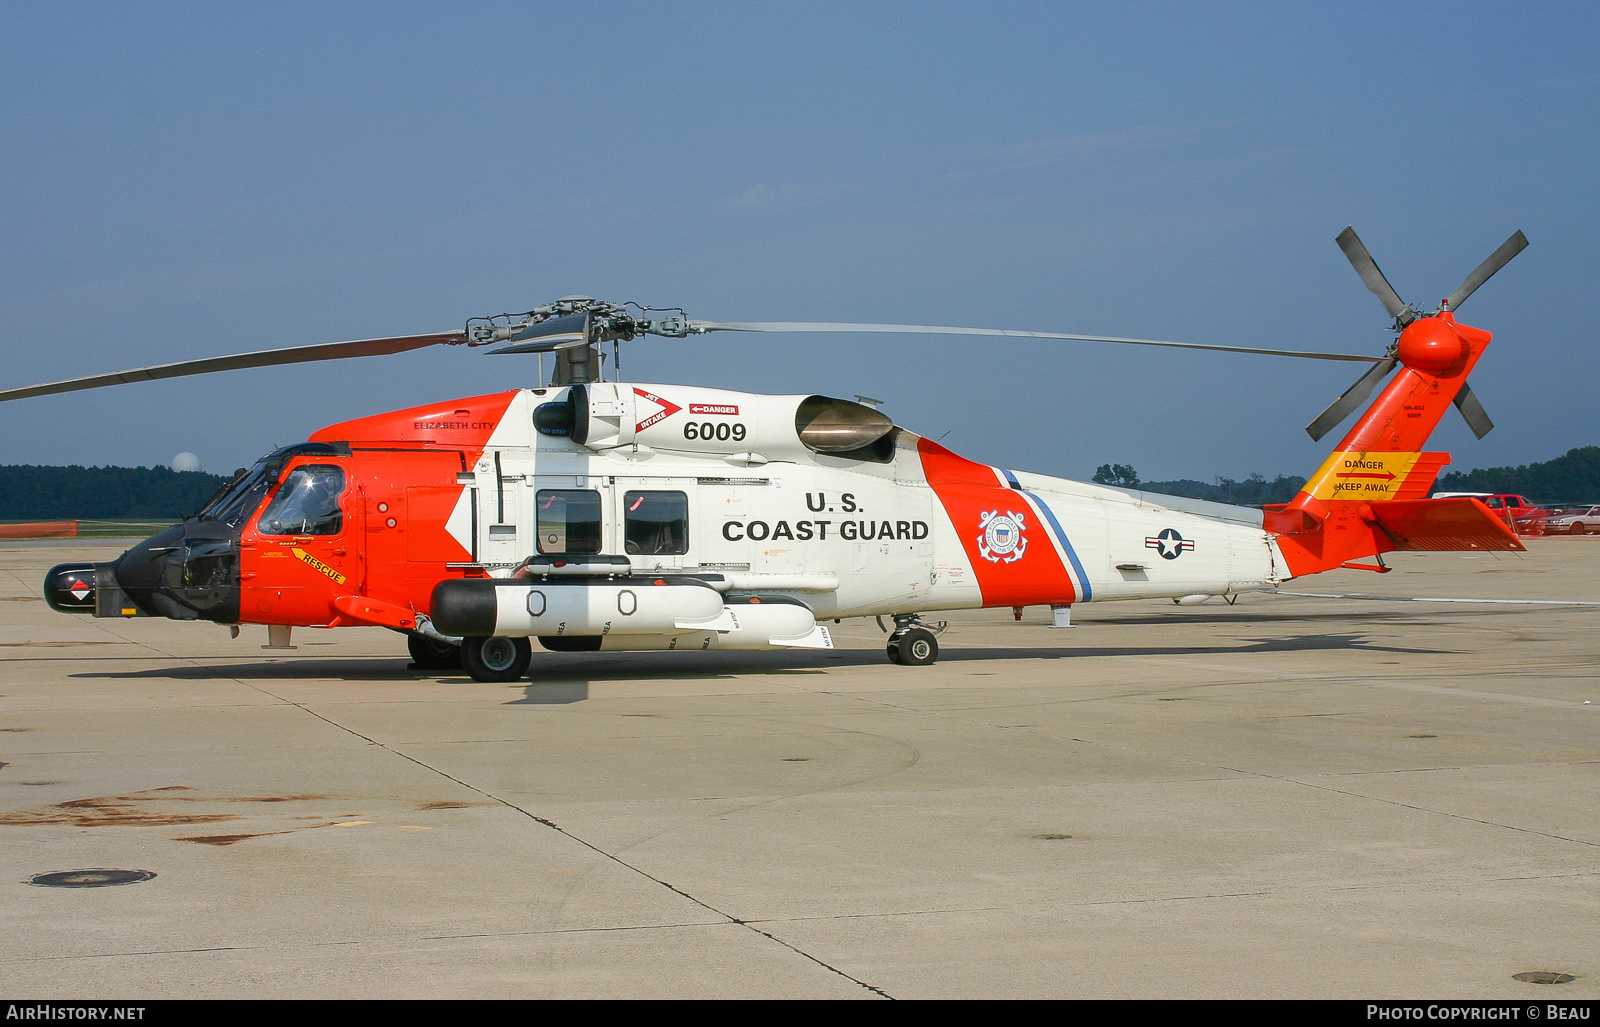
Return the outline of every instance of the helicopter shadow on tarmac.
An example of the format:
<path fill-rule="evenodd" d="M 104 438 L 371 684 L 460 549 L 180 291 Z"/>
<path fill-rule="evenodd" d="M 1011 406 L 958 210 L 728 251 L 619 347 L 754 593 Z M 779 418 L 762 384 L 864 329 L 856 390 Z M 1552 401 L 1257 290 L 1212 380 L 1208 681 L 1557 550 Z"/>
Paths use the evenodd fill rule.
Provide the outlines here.
<path fill-rule="evenodd" d="M 836 669 L 886 666 L 883 654 L 875 649 L 852 649 L 823 654 L 756 653 L 728 653 L 715 665 L 671 666 L 655 654 L 640 660 L 636 654 L 594 657 L 577 666 L 569 659 L 545 672 L 535 663 L 531 681 L 521 685 L 525 696 L 506 705 L 559 705 L 588 699 L 589 684 L 597 682 L 731 678 L 742 674 L 791 675 L 825 675 Z M 1372 643 L 1361 634 L 1320 634 L 1299 636 L 1250 639 L 1235 645 L 1056 647 L 1006 647 L 944 648 L 939 659 L 941 663 L 981 663 L 997 661 L 1054 660 L 1106 657 L 1158 657 L 1224 655 L 1305 651 L 1352 651 L 1433 655 L 1450 654 L 1456 650 L 1391 646 Z M 919 668 L 903 668 L 913 674 Z"/>
<path fill-rule="evenodd" d="M 715 680 L 747 675 L 827 675 L 835 669 L 892 667 L 877 647 L 801 653 L 752 651 L 703 654 L 626 653 L 606 654 L 564 654 L 534 663 L 530 679 L 517 684 L 524 696 L 505 705 L 564 705 L 588 699 L 590 683 L 660 680 Z M 1385 645 L 1372 642 L 1364 633 L 1322 633 L 1241 640 L 1238 644 L 1074 647 L 1056 646 L 992 646 L 942 649 L 940 663 L 981 663 L 1002 661 L 1087 659 L 1113 657 L 1228 656 L 1265 653 L 1350 651 L 1434 655 L 1452 654 L 1456 650 Z M 378 683 L 431 677 L 441 685 L 473 684 L 464 674 L 402 671 L 396 659 L 333 659 L 309 657 L 297 659 L 238 663 L 225 666 L 155 667 L 131 671 L 87 672 L 69 675 L 78 680 L 237 680 L 242 682 L 314 678 Z M 920 668 L 893 668 L 896 673 L 916 674 Z"/>
<path fill-rule="evenodd" d="M 1183 623 L 1233 625 L 1243 628 L 1256 624 L 1310 622 L 1320 623 L 1347 622 L 1371 623 L 1377 621 L 1408 626 L 1431 626 L 1446 623 L 1438 609 L 1415 608 L 1408 611 L 1362 611 L 1339 613 L 1316 612 L 1296 613 L 1263 613 L 1257 608 L 1235 610 L 1221 607 L 1210 613 L 1197 612 L 1192 609 L 1179 613 L 1174 612 L 1103 615 L 1088 623 L 1101 626 L 1169 625 L 1180 619 Z M 1504 615 L 1505 610 L 1483 610 L 1455 609 L 1448 612 L 1448 617 Z"/>

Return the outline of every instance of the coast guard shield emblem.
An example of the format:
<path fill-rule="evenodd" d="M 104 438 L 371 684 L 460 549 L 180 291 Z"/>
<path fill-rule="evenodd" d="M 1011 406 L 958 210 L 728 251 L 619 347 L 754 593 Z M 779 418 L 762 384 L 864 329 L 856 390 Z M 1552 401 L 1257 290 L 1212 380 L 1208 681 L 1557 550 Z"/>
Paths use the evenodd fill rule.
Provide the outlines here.
<path fill-rule="evenodd" d="M 981 557 L 989 561 L 1010 563 L 1022 559 L 1028 542 L 1024 536 L 1025 519 L 1023 514 L 1009 511 L 1003 514 L 997 510 L 980 514 L 980 527 L 984 530 L 977 540 Z"/>

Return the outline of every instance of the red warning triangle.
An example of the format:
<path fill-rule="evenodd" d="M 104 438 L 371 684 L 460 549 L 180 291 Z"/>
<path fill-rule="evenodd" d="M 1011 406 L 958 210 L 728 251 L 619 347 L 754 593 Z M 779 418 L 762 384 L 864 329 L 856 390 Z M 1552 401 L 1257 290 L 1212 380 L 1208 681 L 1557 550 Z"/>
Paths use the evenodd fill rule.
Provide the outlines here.
<path fill-rule="evenodd" d="M 636 387 L 633 391 L 636 395 L 662 408 L 636 424 L 635 433 L 641 432 L 659 422 L 680 411 L 682 407 L 654 394 Z"/>

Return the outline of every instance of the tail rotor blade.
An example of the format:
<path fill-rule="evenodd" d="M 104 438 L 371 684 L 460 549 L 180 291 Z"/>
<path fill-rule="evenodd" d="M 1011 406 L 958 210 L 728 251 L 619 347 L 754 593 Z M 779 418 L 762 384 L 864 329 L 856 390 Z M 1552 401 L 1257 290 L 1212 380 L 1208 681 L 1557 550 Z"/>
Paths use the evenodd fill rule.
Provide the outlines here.
<path fill-rule="evenodd" d="M 1379 382 L 1392 371 L 1399 361 L 1391 356 L 1380 360 L 1305 428 L 1313 440 L 1319 440 L 1365 402 Z"/>
<path fill-rule="evenodd" d="M 1416 312 L 1400 298 L 1380 270 L 1364 244 L 1350 225 L 1335 240 L 1366 286 L 1380 301 L 1389 315 L 1400 321 L 1402 327 L 1417 317 Z"/>
<path fill-rule="evenodd" d="M 1492 254 L 1467 276 L 1462 285 L 1445 300 L 1443 305 L 1445 309 L 1454 310 L 1479 287 L 1529 244 L 1522 230 L 1518 230 Z"/>
<path fill-rule="evenodd" d="M 1481 440 L 1495 427 L 1480 402 L 1467 383 L 1463 384 L 1454 401 L 1455 405 L 1476 437 Z"/>

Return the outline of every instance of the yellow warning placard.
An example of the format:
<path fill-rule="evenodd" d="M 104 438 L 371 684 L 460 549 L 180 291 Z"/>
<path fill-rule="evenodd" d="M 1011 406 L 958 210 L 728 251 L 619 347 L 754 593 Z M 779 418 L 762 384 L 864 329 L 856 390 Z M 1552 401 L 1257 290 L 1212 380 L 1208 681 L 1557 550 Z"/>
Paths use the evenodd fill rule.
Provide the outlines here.
<path fill-rule="evenodd" d="M 1319 500 L 1385 501 L 1394 497 L 1421 456 L 1420 452 L 1333 452 L 1304 488 Z"/>
<path fill-rule="evenodd" d="M 346 576 L 340 573 L 334 568 L 303 550 L 294 546 L 291 550 L 295 557 L 306 563 L 338 584 L 342 585 L 346 583 Z"/>

